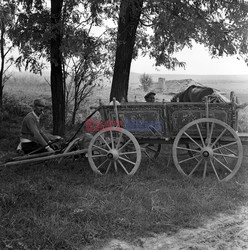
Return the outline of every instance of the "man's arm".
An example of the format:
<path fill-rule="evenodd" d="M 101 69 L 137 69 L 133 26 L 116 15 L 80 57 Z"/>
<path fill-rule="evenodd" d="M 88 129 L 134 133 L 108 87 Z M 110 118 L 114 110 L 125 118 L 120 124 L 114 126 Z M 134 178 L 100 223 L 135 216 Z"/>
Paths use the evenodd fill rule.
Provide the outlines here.
<path fill-rule="evenodd" d="M 31 131 L 36 142 L 40 144 L 41 146 L 46 147 L 44 146 L 48 145 L 48 141 L 46 141 L 46 140 L 42 135 L 39 128 L 38 127 L 34 119 L 29 119 L 25 122 L 27 122 L 27 125 L 30 131 Z"/>

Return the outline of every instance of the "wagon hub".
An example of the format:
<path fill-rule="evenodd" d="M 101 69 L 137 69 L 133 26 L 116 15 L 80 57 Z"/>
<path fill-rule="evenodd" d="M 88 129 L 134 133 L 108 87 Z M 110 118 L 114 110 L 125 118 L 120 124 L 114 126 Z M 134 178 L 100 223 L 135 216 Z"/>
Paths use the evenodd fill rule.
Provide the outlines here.
<path fill-rule="evenodd" d="M 117 150 L 115 149 L 111 149 L 107 155 L 107 157 L 111 160 L 117 160 L 119 158 L 119 154 Z"/>
<path fill-rule="evenodd" d="M 213 156 L 213 151 L 211 147 L 204 147 L 201 152 L 202 157 L 205 158 L 212 158 Z"/>

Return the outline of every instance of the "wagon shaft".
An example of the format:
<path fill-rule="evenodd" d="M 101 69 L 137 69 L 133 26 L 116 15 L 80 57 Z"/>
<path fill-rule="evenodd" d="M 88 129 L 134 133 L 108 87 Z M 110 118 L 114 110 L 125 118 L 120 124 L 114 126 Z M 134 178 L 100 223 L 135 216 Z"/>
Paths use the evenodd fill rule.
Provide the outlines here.
<path fill-rule="evenodd" d="M 59 158 L 63 158 L 65 157 L 78 155 L 82 154 L 87 153 L 87 149 L 81 149 L 83 150 L 79 150 L 71 152 L 58 154 L 55 155 L 43 156 L 36 155 L 36 157 L 31 156 L 28 160 L 27 157 L 24 156 L 24 157 L 22 160 L 20 156 L 20 159 L 15 161 L 5 163 L 1 165 L 0 166 L 1 167 L 7 167 L 17 165 L 33 163 L 45 161 Z"/>

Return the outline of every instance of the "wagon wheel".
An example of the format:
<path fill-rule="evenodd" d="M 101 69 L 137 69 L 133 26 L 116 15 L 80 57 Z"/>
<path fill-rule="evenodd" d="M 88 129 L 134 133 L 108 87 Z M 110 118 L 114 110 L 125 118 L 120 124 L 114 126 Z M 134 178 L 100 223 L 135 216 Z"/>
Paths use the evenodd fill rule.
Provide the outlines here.
<path fill-rule="evenodd" d="M 98 174 L 106 174 L 114 170 L 117 172 L 118 170 L 123 172 L 129 175 L 133 175 L 137 170 L 140 164 L 141 160 L 141 150 L 138 142 L 134 136 L 128 131 L 122 128 L 116 127 L 109 127 L 102 130 L 95 134 L 91 141 L 89 145 L 88 152 L 88 159 L 91 167 L 94 172 Z"/>
<path fill-rule="evenodd" d="M 173 144 L 173 157 L 174 163 L 179 172 L 184 175 L 189 177 L 196 176 L 200 176 L 204 179 L 207 174 L 214 174 L 219 181 L 226 181 L 231 179 L 237 172 L 241 165 L 243 156 L 243 150 L 240 138 L 239 138 L 234 130 L 227 124 L 219 120 L 210 118 L 203 118 L 191 122 L 183 127 L 179 132 L 176 137 Z M 189 143 L 189 147 L 185 146 Z"/>
<path fill-rule="evenodd" d="M 150 159 L 156 159 L 159 155 L 161 151 L 161 144 L 145 144 L 141 146 L 143 150 L 141 151 Z"/>

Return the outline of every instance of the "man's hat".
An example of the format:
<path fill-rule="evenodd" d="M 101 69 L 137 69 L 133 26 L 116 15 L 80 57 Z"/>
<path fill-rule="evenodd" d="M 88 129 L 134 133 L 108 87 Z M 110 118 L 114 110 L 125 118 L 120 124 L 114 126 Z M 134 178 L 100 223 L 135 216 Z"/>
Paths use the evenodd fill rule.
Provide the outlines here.
<path fill-rule="evenodd" d="M 156 95 L 156 93 L 154 92 L 151 92 L 147 93 L 144 97 L 145 99 L 149 97 L 151 95 Z"/>
<path fill-rule="evenodd" d="M 42 99 L 38 99 L 34 100 L 34 106 L 37 106 L 46 107 L 46 104 L 44 100 Z"/>

